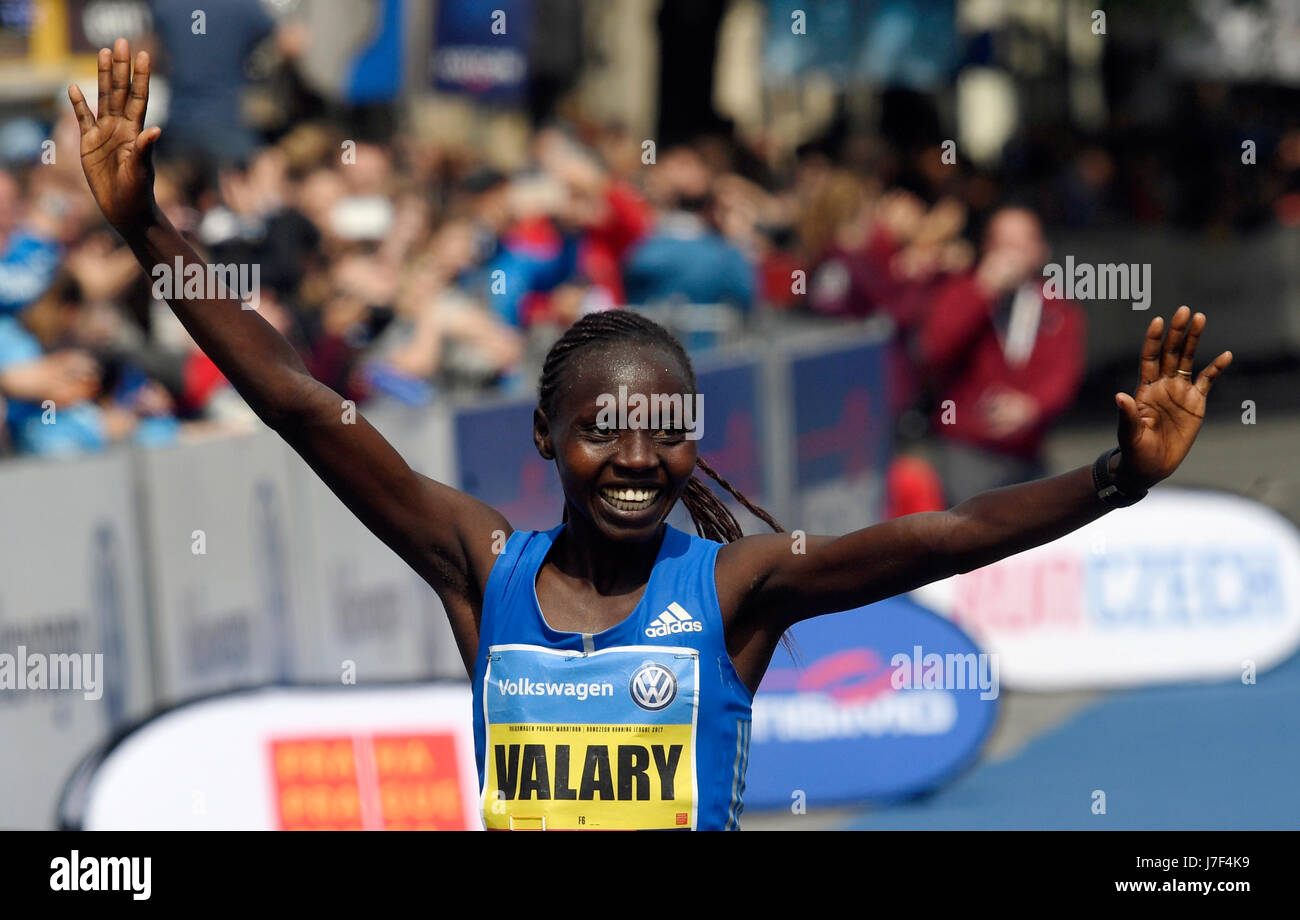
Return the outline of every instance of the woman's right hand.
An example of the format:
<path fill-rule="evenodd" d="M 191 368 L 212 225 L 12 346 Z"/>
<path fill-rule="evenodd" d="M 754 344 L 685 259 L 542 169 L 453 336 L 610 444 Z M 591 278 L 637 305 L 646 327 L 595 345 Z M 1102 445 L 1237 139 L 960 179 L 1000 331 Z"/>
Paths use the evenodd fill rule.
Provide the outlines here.
<path fill-rule="evenodd" d="M 73 84 L 68 92 L 80 129 L 80 153 L 83 170 L 93 195 L 108 222 L 120 232 L 149 220 L 154 212 L 152 146 L 162 132 L 159 127 L 143 128 L 148 98 L 149 74 L 149 55 L 142 51 L 136 56 L 133 78 L 128 41 L 119 37 L 111 51 L 101 48 L 98 58 L 98 116 L 92 113 L 80 88 Z"/>

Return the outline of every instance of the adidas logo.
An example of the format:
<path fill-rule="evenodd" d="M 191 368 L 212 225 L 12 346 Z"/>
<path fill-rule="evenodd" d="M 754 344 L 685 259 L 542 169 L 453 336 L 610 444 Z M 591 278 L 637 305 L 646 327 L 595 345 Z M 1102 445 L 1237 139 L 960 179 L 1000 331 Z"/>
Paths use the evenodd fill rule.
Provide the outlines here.
<path fill-rule="evenodd" d="M 703 623 L 696 619 L 677 603 L 673 602 L 656 619 L 651 626 L 646 628 L 645 635 L 652 638 L 687 632 L 700 632 L 704 629 Z"/>

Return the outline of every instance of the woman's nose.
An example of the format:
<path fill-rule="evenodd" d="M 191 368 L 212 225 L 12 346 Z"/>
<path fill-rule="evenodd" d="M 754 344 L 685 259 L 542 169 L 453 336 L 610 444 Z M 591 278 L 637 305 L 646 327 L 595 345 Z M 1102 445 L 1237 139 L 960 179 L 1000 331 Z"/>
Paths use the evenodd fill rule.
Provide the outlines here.
<path fill-rule="evenodd" d="M 622 431 L 618 444 L 618 450 L 615 460 L 621 466 L 637 469 L 645 469 L 653 466 L 657 459 L 650 430 L 642 428 L 633 428 Z"/>

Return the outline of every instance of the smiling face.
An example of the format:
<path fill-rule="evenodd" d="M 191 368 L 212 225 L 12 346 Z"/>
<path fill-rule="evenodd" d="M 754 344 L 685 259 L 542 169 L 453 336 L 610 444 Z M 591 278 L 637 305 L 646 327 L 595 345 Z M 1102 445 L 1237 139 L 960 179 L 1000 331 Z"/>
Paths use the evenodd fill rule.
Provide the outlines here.
<path fill-rule="evenodd" d="M 638 393 L 647 398 L 654 394 L 681 394 L 683 404 L 694 396 L 687 370 L 670 351 L 652 345 L 621 343 L 613 346 L 593 348 L 575 356 L 556 399 L 555 418 L 548 418 L 540 409 L 535 412 L 534 440 L 542 457 L 556 461 L 571 520 L 577 514 L 604 536 L 613 541 L 643 541 L 653 538 L 687 485 L 697 462 L 697 441 L 686 438 L 684 431 L 661 418 L 659 427 L 634 424 L 630 413 L 627 426 L 619 429 L 617 413 L 610 424 L 609 399 L 625 387 L 629 402 Z"/>

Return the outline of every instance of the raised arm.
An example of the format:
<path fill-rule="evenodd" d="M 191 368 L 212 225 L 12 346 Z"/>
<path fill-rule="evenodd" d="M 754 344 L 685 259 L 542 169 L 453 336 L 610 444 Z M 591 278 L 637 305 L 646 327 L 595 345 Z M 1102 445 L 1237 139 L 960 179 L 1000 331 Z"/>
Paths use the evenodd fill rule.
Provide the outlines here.
<path fill-rule="evenodd" d="M 494 531 L 512 532 L 506 518 L 478 500 L 414 472 L 398 453 L 361 415 L 353 413 L 339 395 L 310 375 L 293 347 L 254 309 L 245 309 L 236 293 L 206 291 L 204 298 L 169 300 L 170 307 L 201 349 L 212 359 L 258 416 L 289 443 L 357 517 L 424 577 L 443 599 L 466 667 L 472 670 L 483 588 L 493 561 Z M 69 87 L 69 96 L 80 125 L 82 166 L 92 193 L 110 224 L 120 233 L 147 273 L 159 264 L 173 271 L 176 265 L 207 267 L 156 206 L 153 195 L 152 147 L 162 132 L 156 127 L 143 129 L 149 86 L 149 57 L 144 51 L 136 56 L 133 77 L 128 42 L 119 38 L 112 51 L 101 49 L 98 62 L 99 115 L 92 113 L 79 87 Z"/>
<path fill-rule="evenodd" d="M 1056 539 L 1107 513 L 1111 508 L 1098 497 L 1089 465 L 1055 477 L 985 492 L 949 510 L 905 516 L 837 537 L 808 537 L 802 553 L 795 553 L 790 535 L 757 535 L 723 547 L 718 554 L 717 581 L 722 609 L 737 637 L 733 651 L 771 646 L 785 629 L 802 619 L 861 606 L 994 561 Z M 1150 322 L 1142 349 L 1139 384 L 1134 394 L 1117 393 L 1119 453 L 1110 459 L 1110 471 L 1122 493 L 1135 496 L 1171 475 L 1187 454 L 1203 422 L 1207 395 L 1215 378 L 1231 363 L 1231 352 L 1221 353 L 1193 382 L 1192 369 L 1197 342 L 1206 325 L 1206 317 L 1182 307 L 1174 314 L 1167 335 L 1161 316 Z"/>

